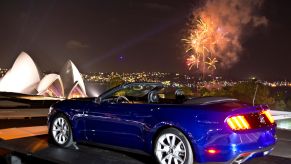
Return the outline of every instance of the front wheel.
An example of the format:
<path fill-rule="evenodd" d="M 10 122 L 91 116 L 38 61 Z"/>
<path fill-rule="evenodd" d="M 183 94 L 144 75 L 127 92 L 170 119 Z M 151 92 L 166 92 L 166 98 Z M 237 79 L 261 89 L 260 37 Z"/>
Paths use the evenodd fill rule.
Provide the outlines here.
<path fill-rule="evenodd" d="M 54 143 L 62 147 L 68 147 L 72 145 L 73 143 L 72 130 L 69 121 L 66 116 L 62 114 L 58 114 L 53 120 L 51 125 L 49 133 L 50 133 L 52 140 L 53 138 Z"/>
<path fill-rule="evenodd" d="M 177 129 L 173 128 L 170 128 L 163 130 L 158 136 L 155 142 L 155 147 L 154 152 L 157 159 L 160 164 L 193 164 L 194 159 L 193 154 L 193 152 L 190 144 L 186 136 Z"/>

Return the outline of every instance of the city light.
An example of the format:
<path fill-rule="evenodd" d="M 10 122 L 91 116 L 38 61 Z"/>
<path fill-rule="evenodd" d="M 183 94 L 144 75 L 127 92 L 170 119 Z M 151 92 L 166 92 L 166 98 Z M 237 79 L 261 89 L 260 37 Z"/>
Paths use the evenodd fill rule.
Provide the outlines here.
<path fill-rule="evenodd" d="M 94 73 L 83 73 L 82 76 L 85 82 L 91 82 L 95 83 L 104 84 L 109 83 L 111 79 L 116 77 L 120 78 L 125 82 L 162 82 L 164 85 L 169 86 L 177 87 L 178 86 L 187 86 L 195 88 L 199 88 L 204 87 L 211 89 L 212 87 L 217 89 L 228 86 L 233 86 L 239 83 L 242 83 L 248 81 L 248 79 L 235 81 L 231 80 L 225 80 L 221 77 L 217 76 L 207 80 L 202 80 L 193 75 L 177 73 L 155 72 L 137 72 L 129 73 L 107 72 L 96 72 Z M 259 82 L 265 86 L 274 88 L 279 87 L 291 87 L 291 81 L 261 81 Z M 0 78 L 5 75 L 8 70 L 6 69 L 0 68 Z M 211 63 L 217 62 L 215 59 L 209 62 L 209 67 L 214 67 L 211 69 L 215 69 L 215 65 Z M 98 91 L 92 91 L 92 89 L 87 90 L 93 93 L 90 94 L 96 96 L 99 94 Z"/>

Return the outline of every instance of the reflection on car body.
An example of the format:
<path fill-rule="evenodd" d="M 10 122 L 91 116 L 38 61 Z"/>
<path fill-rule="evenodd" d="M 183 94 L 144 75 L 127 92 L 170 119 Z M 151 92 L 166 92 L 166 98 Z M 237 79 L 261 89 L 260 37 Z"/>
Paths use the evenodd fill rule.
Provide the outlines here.
<path fill-rule="evenodd" d="M 262 105 L 252 106 L 235 99 L 218 97 L 191 98 L 187 98 L 180 89 L 174 91 L 174 96 L 169 98 L 165 87 L 160 83 L 127 83 L 108 90 L 96 98 L 67 100 L 56 103 L 51 108 L 48 119 L 49 132 L 52 139 L 56 144 L 65 147 L 71 146 L 74 141 L 78 143 L 96 143 L 126 150 L 153 155 L 160 164 L 171 163 L 175 164 L 199 162 L 217 162 L 230 163 L 235 162 L 240 163 L 255 157 L 264 156 L 270 153 L 276 143 L 275 130 L 276 125 L 271 115 L 267 106 Z"/>

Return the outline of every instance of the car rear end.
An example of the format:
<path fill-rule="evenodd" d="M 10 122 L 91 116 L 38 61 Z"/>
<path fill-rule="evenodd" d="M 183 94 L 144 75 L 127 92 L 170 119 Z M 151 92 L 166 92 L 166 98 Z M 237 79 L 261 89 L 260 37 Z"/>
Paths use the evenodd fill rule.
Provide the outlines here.
<path fill-rule="evenodd" d="M 211 162 L 234 163 L 241 163 L 253 158 L 256 157 L 264 156 L 270 153 L 273 149 L 277 139 L 275 133 L 276 124 L 269 111 L 268 106 L 251 106 L 238 102 L 226 102 L 206 106 L 204 110 L 208 113 L 205 117 L 206 117 L 212 121 L 203 123 L 203 121 L 199 121 L 199 116 L 197 116 L 198 120 L 196 128 L 203 132 L 194 133 L 192 141 L 196 156 L 197 162 Z"/>

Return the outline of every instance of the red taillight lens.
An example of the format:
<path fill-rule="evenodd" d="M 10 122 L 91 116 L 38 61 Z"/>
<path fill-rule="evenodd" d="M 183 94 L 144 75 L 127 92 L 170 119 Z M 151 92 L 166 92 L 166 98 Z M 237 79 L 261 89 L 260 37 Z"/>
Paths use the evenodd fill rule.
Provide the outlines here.
<path fill-rule="evenodd" d="M 274 123 L 274 119 L 272 115 L 271 115 L 269 110 L 263 110 L 262 113 L 263 114 L 267 117 L 270 123 L 273 124 Z"/>
<path fill-rule="evenodd" d="M 213 148 L 208 148 L 210 149 L 206 149 L 206 152 L 209 154 L 215 154 L 220 153 L 220 150 Z"/>
<path fill-rule="evenodd" d="M 240 115 L 238 116 L 234 116 L 227 118 L 227 123 L 232 130 L 241 130 L 250 129 L 250 125 L 249 124 L 245 118 L 245 117 Z"/>

